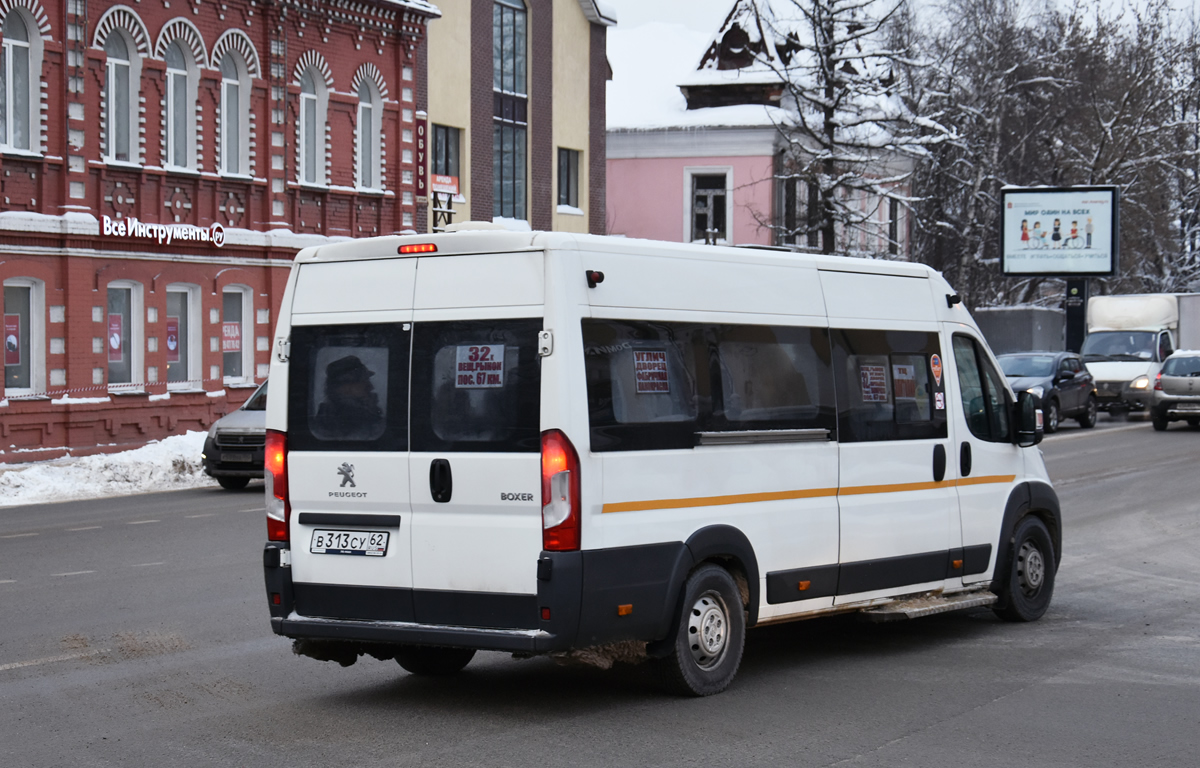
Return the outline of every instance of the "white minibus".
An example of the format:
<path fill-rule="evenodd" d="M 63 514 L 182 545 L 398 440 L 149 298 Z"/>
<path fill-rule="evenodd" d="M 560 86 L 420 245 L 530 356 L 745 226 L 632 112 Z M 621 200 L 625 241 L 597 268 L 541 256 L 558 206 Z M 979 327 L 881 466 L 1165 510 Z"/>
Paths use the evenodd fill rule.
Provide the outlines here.
<path fill-rule="evenodd" d="M 705 695 L 723 691 L 737 672 L 748 627 L 854 610 L 881 620 L 989 605 L 1006 620 L 1033 621 L 1047 611 L 1061 554 L 1062 516 L 1042 460 L 1039 404 L 1030 392 L 1014 397 L 969 313 L 939 273 L 918 264 L 558 233 L 467 230 L 430 235 L 381 237 L 303 249 L 294 260 L 273 339 L 266 458 L 268 539 L 263 560 L 272 626 L 302 654 L 349 665 L 362 655 L 394 660 L 414 674 L 450 674 L 463 668 L 479 648 L 528 655 L 635 648 L 682 694 Z"/>

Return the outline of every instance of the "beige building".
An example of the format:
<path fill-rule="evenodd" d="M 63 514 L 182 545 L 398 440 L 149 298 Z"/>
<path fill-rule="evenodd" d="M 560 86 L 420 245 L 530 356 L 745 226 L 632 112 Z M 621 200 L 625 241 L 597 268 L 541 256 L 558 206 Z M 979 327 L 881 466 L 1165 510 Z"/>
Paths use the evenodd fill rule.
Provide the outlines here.
<path fill-rule="evenodd" d="M 610 75 L 605 52 L 606 28 L 616 23 L 615 14 L 598 0 L 440 0 L 441 18 L 429 25 L 425 53 L 427 60 L 427 93 L 417 93 L 418 108 L 427 112 L 428 186 L 424 220 L 428 231 L 445 226 L 445 211 L 452 210 L 452 221 L 496 220 L 514 228 L 603 233 L 605 222 L 605 83 Z"/>

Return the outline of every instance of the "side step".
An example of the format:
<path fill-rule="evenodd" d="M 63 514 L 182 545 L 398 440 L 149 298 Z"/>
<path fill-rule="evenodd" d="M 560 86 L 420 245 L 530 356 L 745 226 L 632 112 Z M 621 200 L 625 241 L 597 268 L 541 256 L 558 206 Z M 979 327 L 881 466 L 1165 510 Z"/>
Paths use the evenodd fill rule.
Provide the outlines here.
<path fill-rule="evenodd" d="M 989 606 L 995 603 L 999 597 L 990 592 L 970 592 L 948 595 L 930 595 L 888 604 L 862 611 L 861 614 L 864 619 L 874 622 L 885 622 L 917 618 L 964 609 Z"/>

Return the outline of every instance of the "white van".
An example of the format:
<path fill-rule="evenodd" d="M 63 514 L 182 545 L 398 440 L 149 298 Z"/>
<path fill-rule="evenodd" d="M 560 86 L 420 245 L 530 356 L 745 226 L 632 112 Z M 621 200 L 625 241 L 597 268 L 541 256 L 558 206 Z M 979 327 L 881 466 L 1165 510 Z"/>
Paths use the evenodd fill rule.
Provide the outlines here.
<path fill-rule="evenodd" d="M 276 327 L 268 408 L 266 583 L 274 632 L 295 639 L 298 653 L 348 664 L 365 653 L 429 675 L 458 672 L 480 648 L 528 655 L 608 647 L 642 649 L 680 692 L 702 695 L 724 690 L 738 669 L 747 627 L 850 610 L 890 619 L 989 604 L 1008 620 L 1035 620 L 1047 610 L 1061 553 L 1061 512 L 1036 445 L 1041 440 L 1038 403 L 1030 392 L 1015 399 L 969 314 L 937 272 L 914 264 L 552 233 L 462 231 L 435 235 L 376 238 L 306 249 L 295 260 Z"/>

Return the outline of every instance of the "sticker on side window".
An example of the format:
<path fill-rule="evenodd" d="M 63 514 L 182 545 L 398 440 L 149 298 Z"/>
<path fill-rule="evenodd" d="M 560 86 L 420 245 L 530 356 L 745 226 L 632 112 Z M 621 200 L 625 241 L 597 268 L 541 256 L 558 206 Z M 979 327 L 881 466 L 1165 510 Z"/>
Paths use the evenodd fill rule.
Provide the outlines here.
<path fill-rule="evenodd" d="M 917 395 L 916 374 L 916 369 L 914 365 L 894 364 L 892 366 L 894 393 L 897 400 L 905 399 L 910 400 L 915 400 Z"/>
<path fill-rule="evenodd" d="M 504 387 L 504 367 L 505 345 L 461 345 L 456 347 L 456 389 L 500 388 Z"/>
<path fill-rule="evenodd" d="M 636 393 L 641 394 L 657 394 L 670 392 L 670 386 L 667 359 L 667 354 L 665 350 L 634 350 Z"/>
<path fill-rule="evenodd" d="M 888 402 L 887 372 L 885 365 L 874 365 L 862 364 L 860 368 L 862 402 Z"/>

